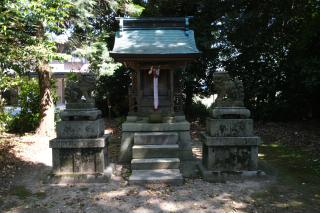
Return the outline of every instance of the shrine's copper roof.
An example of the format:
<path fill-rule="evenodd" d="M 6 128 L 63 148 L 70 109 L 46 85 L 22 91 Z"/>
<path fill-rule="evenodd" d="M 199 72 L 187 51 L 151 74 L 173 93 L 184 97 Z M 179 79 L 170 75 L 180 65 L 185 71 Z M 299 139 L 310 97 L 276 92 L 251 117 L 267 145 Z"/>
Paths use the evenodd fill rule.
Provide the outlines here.
<path fill-rule="evenodd" d="M 109 55 L 117 61 L 125 61 L 129 59 L 142 58 L 175 58 L 176 60 L 184 58 L 188 58 L 188 60 L 193 60 L 200 56 L 201 52 L 197 48 L 195 43 L 194 32 L 188 29 L 190 16 L 185 18 L 132 18 L 134 19 L 126 18 L 119 18 L 120 22 L 120 29 L 117 33 L 113 50 Z"/>

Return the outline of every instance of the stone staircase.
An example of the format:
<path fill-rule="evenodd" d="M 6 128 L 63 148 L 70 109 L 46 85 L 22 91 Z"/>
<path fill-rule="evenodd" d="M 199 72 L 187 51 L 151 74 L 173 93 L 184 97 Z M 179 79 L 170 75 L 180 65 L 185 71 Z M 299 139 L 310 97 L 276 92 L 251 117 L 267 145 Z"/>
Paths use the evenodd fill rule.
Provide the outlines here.
<path fill-rule="evenodd" d="M 152 132 L 150 133 L 134 133 L 134 145 L 132 148 L 132 154 L 133 158 L 131 162 L 131 166 L 132 174 L 129 179 L 129 184 L 132 185 L 164 184 L 169 185 L 183 185 L 183 179 L 179 169 L 180 163 L 179 155 L 178 136 L 178 132 Z"/>

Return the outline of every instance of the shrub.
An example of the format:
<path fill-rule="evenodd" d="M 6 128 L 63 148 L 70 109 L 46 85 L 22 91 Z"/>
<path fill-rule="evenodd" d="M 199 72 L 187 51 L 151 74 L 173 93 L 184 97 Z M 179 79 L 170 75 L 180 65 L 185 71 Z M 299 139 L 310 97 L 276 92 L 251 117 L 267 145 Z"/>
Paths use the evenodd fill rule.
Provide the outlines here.
<path fill-rule="evenodd" d="M 190 121 L 197 120 L 203 122 L 208 115 L 209 115 L 209 111 L 210 107 L 208 107 L 205 105 L 199 100 L 197 101 L 193 101 L 191 106 L 190 109 L 190 113 L 188 114 L 186 114 L 186 119 Z"/>
<path fill-rule="evenodd" d="M 107 75 L 99 77 L 94 95 L 95 100 L 97 108 L 101 110 L 103 117 L 109 117 L 109 111 L 108 107 L 110 103 L 110 105 L 112 110 L 110 110 L 113 117 L 118 117 L 127 115 L 128 111 L 128 103 L 126 97 L 128 93 L 128 88 L 131 83 L 131 79 L 129 75 L 133 71 L 123 66 L 114 72 L 113 75 L 107 76 Z"/>
<path fill-rule="evenodd" d="M 17 114 L 11 119 L 7 122 L 5 129 L 9 132 L 26 132 L 33 131 L 37 129 L 39 125 L 40 103 L 40 89 L 39 84 L 37 78 L 31 78 L 25 76 L 21 78 L 19 85 L 22 88 L 19 94 L 14 97 L 18 99 L 19 105 L 21 108 L 21 112 Z M 51 80 L 52 86 L 52 90 L 56 90 L 57 88 L 55 84 L 57 80 L 52 74 L 52 78 Z M 53 96 L 53 100 L 55 104 L 60 98 L 54 91 Z"/>

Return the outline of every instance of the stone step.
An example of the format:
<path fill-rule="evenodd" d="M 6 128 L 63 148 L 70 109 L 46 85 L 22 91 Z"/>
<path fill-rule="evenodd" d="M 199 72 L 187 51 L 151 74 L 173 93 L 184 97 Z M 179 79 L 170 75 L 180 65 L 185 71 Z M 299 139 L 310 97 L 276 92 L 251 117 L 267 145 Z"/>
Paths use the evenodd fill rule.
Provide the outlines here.
<path fill-rule="evenodd" d="M 180 161 L 179 158 L 150 158 L 148 159 L 132 159 L 131 164 L 131 169 L 134 170 L 145 170 L 164 169 L 178 169 L 180 165 Z"/>
<path fill-rule="evenodd" d="M 136 159 L 156 158 L 179 158 L 179 146 L 177 145 L 134 145 L 132 148 L 133 158 Z"/>
<path fill-rule="evenodd" d="M 129 185 L 149 185 L 158 184 L 175 185 L 175 186 L 184 184 L 183 183 L 183 179 L 179 169 L 160 169 L 156 170 L 133 170 L 131 175 L 129 179 Z"/>
<path fill-rule="evenodd" d="M 178 143 L 178 133 L 176 132 L 153 132 L 149 133 L 135 133 L 134 136 L 134 145 L 174 145 Z"/>

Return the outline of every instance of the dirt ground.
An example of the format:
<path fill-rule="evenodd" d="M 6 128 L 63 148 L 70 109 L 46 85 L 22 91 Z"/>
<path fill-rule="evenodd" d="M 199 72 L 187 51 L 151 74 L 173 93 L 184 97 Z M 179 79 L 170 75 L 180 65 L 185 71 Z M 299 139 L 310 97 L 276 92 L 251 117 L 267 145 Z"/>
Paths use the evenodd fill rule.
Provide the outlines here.
<path fill-rule="evenodd" d="M 273 166 L 261 158 L 259 165 L 267 172 L 266 178 L 257 180 L 215 182 L 210 183 L 200 179 L 184 178 L 184 186 L 170 186 L 166 185 L 156 188 L 134 187 L 128 186 L 127 177 L 130 172 L 130 165 L 117 166 L 117 170 L 108 184 L 42 184 L 46 177 L 52 170 L 51 150 L 48 146 L 49 138 L 42 138 L 35 135 L 26 135 L 20 136 L 6 134 L 0 139 L 4 145 L 7 140 L 7 148 L 12 143 L 11 152 L 6 156 L 0 155 L 1 162 L 0 167 L 2 174 L 0 185 L 0 212 L 7 212 L 135 212 L 236 212 L 319 212 L 318 199 L 312 208 L 299 208 L 300 203 L 293 203 L 291 194 L 295 193 L 299 196 L 305 196 L 291 186 L 278 184 L 279 175 L 272 168 Z M 121 127 L 113 128 L 110 123 L 105 133 L 113 133 L 112 142 L 110 146 L 110 161 L 116 162 L 120 146 L 119 142 Z M 203 127 L 198 127 L 191 130 L 193 150 L 196 162 L 201 160 L 201 144 L 199 140 L 199 132 L 203 131 Z M 2 158 L 11 159 L 6 161 Z"/>

